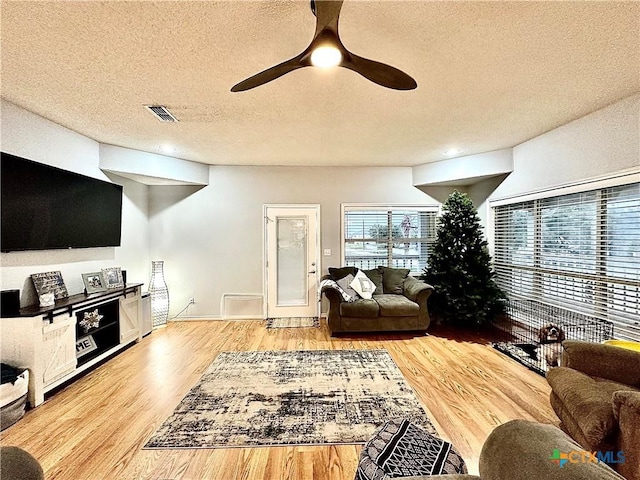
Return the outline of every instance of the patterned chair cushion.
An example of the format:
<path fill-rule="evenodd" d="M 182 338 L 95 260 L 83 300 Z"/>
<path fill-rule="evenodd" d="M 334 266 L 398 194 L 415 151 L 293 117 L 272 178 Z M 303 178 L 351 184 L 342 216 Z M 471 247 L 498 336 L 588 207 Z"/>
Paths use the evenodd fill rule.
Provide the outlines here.
<path fill-rule="evenodd" d="M 449 474 L 467 474 L 467 469 L 463 459 L 450 443 L 428 433 L 419 427 L 404 419 L 394 419 L 386 422 L 364 446 L 361 453 L 355 480 L 384 480 L 411 476 Z"/>

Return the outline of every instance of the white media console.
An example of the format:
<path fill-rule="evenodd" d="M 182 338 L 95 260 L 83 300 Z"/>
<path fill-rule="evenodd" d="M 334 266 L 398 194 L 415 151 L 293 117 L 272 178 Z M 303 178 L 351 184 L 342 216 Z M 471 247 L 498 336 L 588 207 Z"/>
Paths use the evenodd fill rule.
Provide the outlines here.
<path fill-rule="evenodd" d="M 30 370 L 28 402 L 33 408 L 44 401 L 44 395 L 132 343 L 142 339 L 141 319 L 142 315 L 141 284 L 129 284 L 124 288 L 91 294 L 79 294 L 57 301 L 54 306 L 46 307 L 33 306 L 22 308 L 16 317 L 0 318 L 0 349 L 2 362 L 18 367 L 26 367 Z M 94 318 L 101 317 L 98 325 L 85 329 L 81 323 L 86 313 Z"/>

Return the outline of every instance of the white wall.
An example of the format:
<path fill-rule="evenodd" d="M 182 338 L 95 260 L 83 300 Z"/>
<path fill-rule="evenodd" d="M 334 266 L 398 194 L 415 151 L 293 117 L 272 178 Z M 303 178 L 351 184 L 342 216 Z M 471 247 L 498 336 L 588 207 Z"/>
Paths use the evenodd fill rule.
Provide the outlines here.
<path fill-rule="evenodd" d="M 82 291 L 81 273 L 95 271 L 107 266 L 120 266 L 127 269 L 130 281 L 148 282 L 151 259 L 164 260 L 171 301 L 171 315 L 185 307 L 190 296 L 197 302 L 185 312 L 190 316 L 217 316 L 222 293 L 262 293 L 262 209 L 264 204 L 304 203 L 321 205 L 321 248 L 331 248 L 333 256 L 322 258 L 322 269 L 340 264 L 340 203 L 436 204 L 436 200 L 412 186 L 412 168 L 260 167 L 210 167 L 209 186 L 145 186 L 117 176 L 106 176 L 99 168 L 99 143 L 3 101 L 1 115 L 1 150 L 101 179 L 110 179 L 124 185 L 122 247 L 65 251 L 1 253 L 1 289 L 17 288 L 33 291 L 29 277 L 31 273 L 60 269 L 71 294 Z M 640 95 L 636 95 L 517 146 L 513 150 L 514 171 L 505 178 L 488 180 L 468 189 L 472 197 L 485 198 L 493 190 L 489 200 L 517 195 L 639 167 Z M 486 218 L 488 201 L 479 205 L 480 216 Z M 35 303 L 35 298 L 22 296 L 22 304 Z"/>
<path fill-rule="evenodd" d="M 340 203 L 382 203 L 432 205 L 438 203 L 412 186 L 412 168 L 263 167 L 211 166 L 209 185 L 203 188 L 174 186 L 168 187 L 150 186 L 150 229 L 152 259 L 165 260 L 165 272 L 170 293 L 172 316 L 186 306 L 190 296 L 197 302 L 184 313 L 189 316 L 216 316 L 220 314 L 220 301 L 223 293 L 262 293 L 263 269 L 263 204 L 321 204 L 321 249 L 331 248 L 332 257 L 322 257 L 323 273 L 330 266 L 340 266 Z"/>
<path fill-rule="evenodd" d="M 21 289 L 21 306 L 38 303 L 30 277 L 31 273 L 60 270 L 70 294 L 80 293 L 84 289 L 81 274 L 100 270 L 105 267 L 119 266 L 126 270 L 129 282 L 147 282 L 149 277 L 148 234 L 147 210 L 148 206 L 147 186 L 116 176 L 107 177 L 99 168 L 99 143 L 67 129 L 3 100 L 0 112 L 0 148 L 5 152 L 103 180 L 120 184 L 124 186 L 122 240 L 122 247 L 0 253 L 0 289 Z"/>
<path fill-rule="evenodd" d="M 100 167 L 103 171 L 110 172 L 122 176 L 135 179 L 145 179 L 140 183 L 165 185 L 178 184 L 189 184 L 206 185 L 208 180 L 208 165 L 180 159 L 107 144 L 100 144 L 99 148 L 100 154 Z"/>
<path fill-rule="evenodd" d="M 513 152 L 514 170 L 494 191 L 489 200 L 524 194 L 583 181 L 630 169 L 640 168 L 640 95 L 634 95 L 593 113 L 562 126 L 514 147 Z"/>
<path fill-rule="evenodd" d="M 513 171 L 513 155 L 512 148 L 498 150 L 448 159 L 412 167 L 414 185 L 419 187 L 441 185 L 471 185 L 476 180 L 507 174 Z"/>

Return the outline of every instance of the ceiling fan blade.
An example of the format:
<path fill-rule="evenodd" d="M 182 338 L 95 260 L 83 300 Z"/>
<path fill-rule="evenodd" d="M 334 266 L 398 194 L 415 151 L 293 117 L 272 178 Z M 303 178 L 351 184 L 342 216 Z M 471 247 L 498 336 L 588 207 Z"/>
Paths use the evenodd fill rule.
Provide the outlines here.
<path fill-rule="evenodd" d="M 316 24 L 316 29 L 314 39 L 323 30 L 328 28 L 337 33 L 338 29 L 338 21 L 343 1 L 344 0 L 312 0 L 312 5 L 314 5 L 314 13 L 317 19 Z"/>
<path fill-rule="evenodd" d="M 341 42 L 338 33 L 338 22 L 343 0 L 311 0 L 311 7 L 316 19 L 316 30 L 313 39 L 308 47 L 297 56 L 252 76 L 233 86 L 231 92 L 246 91 L 274 80 L 296 69 L 312 65 L 311 58 L 317 47 L 329 45 L 339 50 L 342 56 L 339 66 L 353 70 L 376 84 L 392 89 L 401 90 L 411 90 L 417 87 L 416 81 L 411 77 L 395 67 L 355 55 L 348 51 Z"/>
<path fill-rule="evenodd" d="M 346 68 L 353 70 L 371 81 L 382 86 L 392 89 L 401 90 L 411 90 L 417 87 L 416 81 L 410 76 L 398 69 L 392 66 L 358 56 L 349 52 L 348 55 L 344 56 L 340 66 Z"/>
<path fill-rule="evenodd" d="M 284 62 L 269 68 L 250 77 L 238 83 L 231 88 L 231 92 L 236 92 L 245 91 L 267 83 L 280 77 L 290 72 L 303 67 L 308 66 L 308 63 L 300 61 L 303 56 L 302 52 L 301 54 Z"/>

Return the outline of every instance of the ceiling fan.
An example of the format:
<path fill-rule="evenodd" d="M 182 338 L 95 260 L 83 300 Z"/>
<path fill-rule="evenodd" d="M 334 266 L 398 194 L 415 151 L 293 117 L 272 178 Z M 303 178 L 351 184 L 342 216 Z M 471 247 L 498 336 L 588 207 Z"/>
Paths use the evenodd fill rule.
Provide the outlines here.
<path fill-rule="evenodd" d="M 343 0 L 311 0 L 311 9 L 316 18 L 316 28 L 314 37 L 309 46 L 297 56 L 254 75 L 238 83 L 231 88 L 231 92 L 245 91 L 267 83 L 299 68 L 311 66 L 327 67 L 336 66 L 347 68 L 356 72 L 375 83 L 388 88 L 399 90 L 411 90 L 417 87 L 416 81 L 411 77 L 397 68 L 358 56 L 348 51 L 341 42 L 338 33 L 338 22 Z"/>

